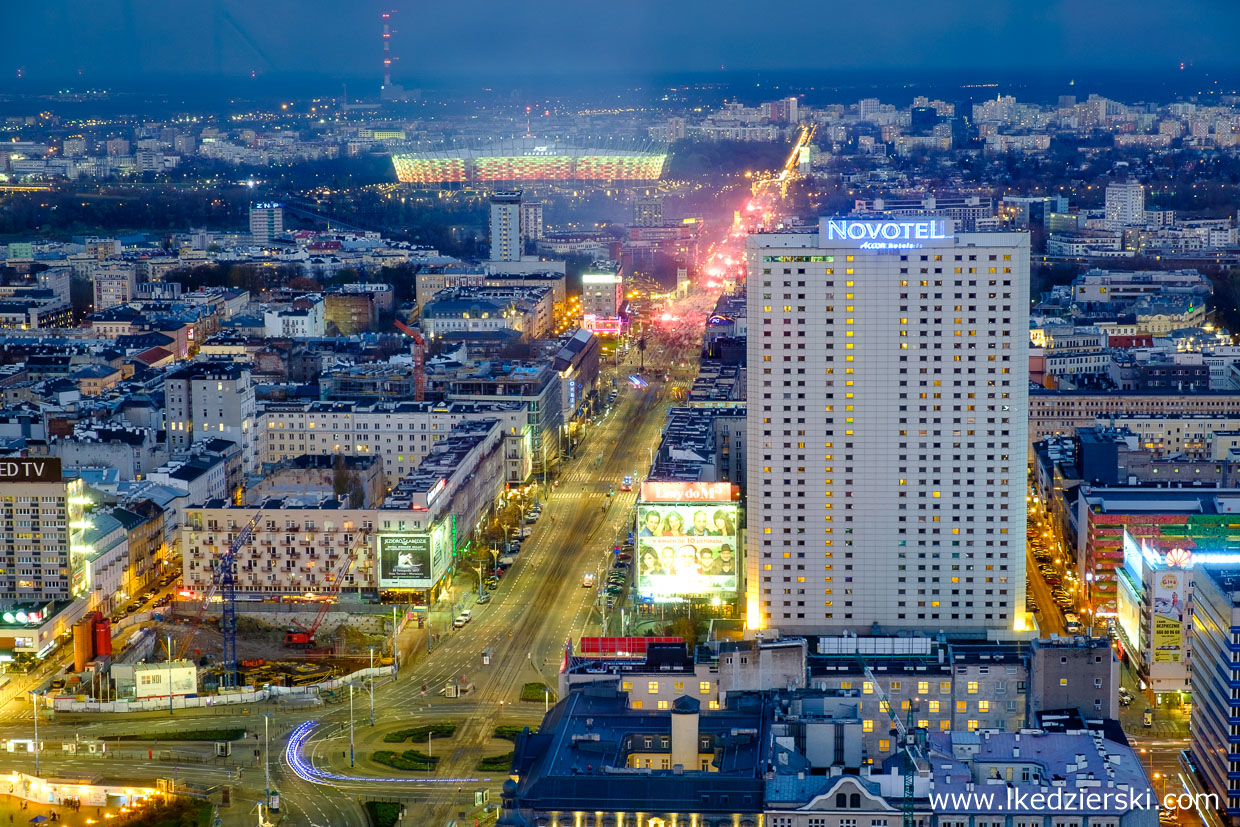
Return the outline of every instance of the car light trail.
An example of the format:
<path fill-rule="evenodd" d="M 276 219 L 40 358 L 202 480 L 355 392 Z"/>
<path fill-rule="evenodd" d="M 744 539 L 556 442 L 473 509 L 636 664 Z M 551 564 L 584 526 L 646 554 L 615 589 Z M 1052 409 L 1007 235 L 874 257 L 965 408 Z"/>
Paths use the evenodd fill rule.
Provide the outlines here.
<path fill-rule="evenodd" d="M 477 778 L 417 778 L 371 777 L 346 775 L 317 769 L 302 756 L 302 748 L 317 724 L 310 720 L 300 725 L 293 731 L 286 748 L 285 758 L 290 768 L 302 779 L 311 783 L 332 786 L 337 782 L 392 783 L 441 783 L 452 784 L 475 783 L 481 780 Z"/>

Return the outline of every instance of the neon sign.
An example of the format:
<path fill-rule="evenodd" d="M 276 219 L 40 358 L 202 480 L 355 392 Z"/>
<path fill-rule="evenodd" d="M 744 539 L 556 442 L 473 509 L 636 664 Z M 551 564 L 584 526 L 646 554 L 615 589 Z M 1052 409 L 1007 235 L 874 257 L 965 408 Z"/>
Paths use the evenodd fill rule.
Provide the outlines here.
<path fill-rule="evenodd" d="M 824 219 L 819 231 L 826 242 L 839 241 L 858 241 L 860 249 L 914 249 L 932 244 L 950 241 L 954 238 L 949 221 L 941 219 L 878 220 Z"/>

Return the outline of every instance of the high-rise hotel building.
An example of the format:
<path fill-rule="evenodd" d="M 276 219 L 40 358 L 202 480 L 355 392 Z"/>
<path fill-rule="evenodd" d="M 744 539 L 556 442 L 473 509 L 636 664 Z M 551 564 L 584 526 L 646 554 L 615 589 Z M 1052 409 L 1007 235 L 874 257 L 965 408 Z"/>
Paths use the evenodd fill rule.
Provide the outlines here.
<path fill-rule="evenodd" d="M 1024 612 L 1029 258 L 1029 235 L 1015 232 L 956 232 L 950 219 L 928 217 L 891 219 L 823 218 L 816 231 L 759 233 L 748 239 L 748 433 L 747 626 L 799 633 L 909 629 L 953 633 L 1023 631 L 1029 621 Z"/>

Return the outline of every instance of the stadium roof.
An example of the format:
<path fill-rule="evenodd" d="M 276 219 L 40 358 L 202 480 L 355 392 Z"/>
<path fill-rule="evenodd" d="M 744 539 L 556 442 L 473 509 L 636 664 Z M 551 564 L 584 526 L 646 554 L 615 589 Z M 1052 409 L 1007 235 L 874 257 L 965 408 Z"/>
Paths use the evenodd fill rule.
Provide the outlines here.
<path fill-rule="evenodd" d="M 666 145 L 608 140 L 574 142 L 532 137 L 497 140 L 484 144 L 395 153 L 392 158 L 398 179 L 404 183 L 426 184 L 485 183 L 548 181 L 654 181 L 660 177 L 667 159 Z"/>

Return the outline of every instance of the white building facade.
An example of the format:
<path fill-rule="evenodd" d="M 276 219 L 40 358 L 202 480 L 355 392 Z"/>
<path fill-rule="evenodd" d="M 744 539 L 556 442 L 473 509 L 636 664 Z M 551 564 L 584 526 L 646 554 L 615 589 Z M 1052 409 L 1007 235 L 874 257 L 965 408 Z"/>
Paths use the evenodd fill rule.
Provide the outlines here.
<path fill-rule="evenodd" d="M 823 218 L 817 232 L 760 233 L 749 238 L 748 436 L 747 626 L 791 632 L 870 631 L 874 624 L 912 629 L 1023 630 L 1027 400 L 1029 239 L 1026 233 L 956 233 L 951 220 L 930 218 L 872 220 Z"/>
<path fill-rule="evenodd" d="M 490 240 L 491 250 L 490 257 L 492 261 L 520 261 L 522 249 L 521 230 L 521 191 L 495 192 L 490 199 Z"/>
<path fill-rule="evenodd" d="M 1108 184 L 1105 195 L 1105 225 L 1107 230 L 1121 230 L 1128 227 L 1144 225 L 1145 221 L 1144 187 L 1133 178 L 1127 181 Z"/>

